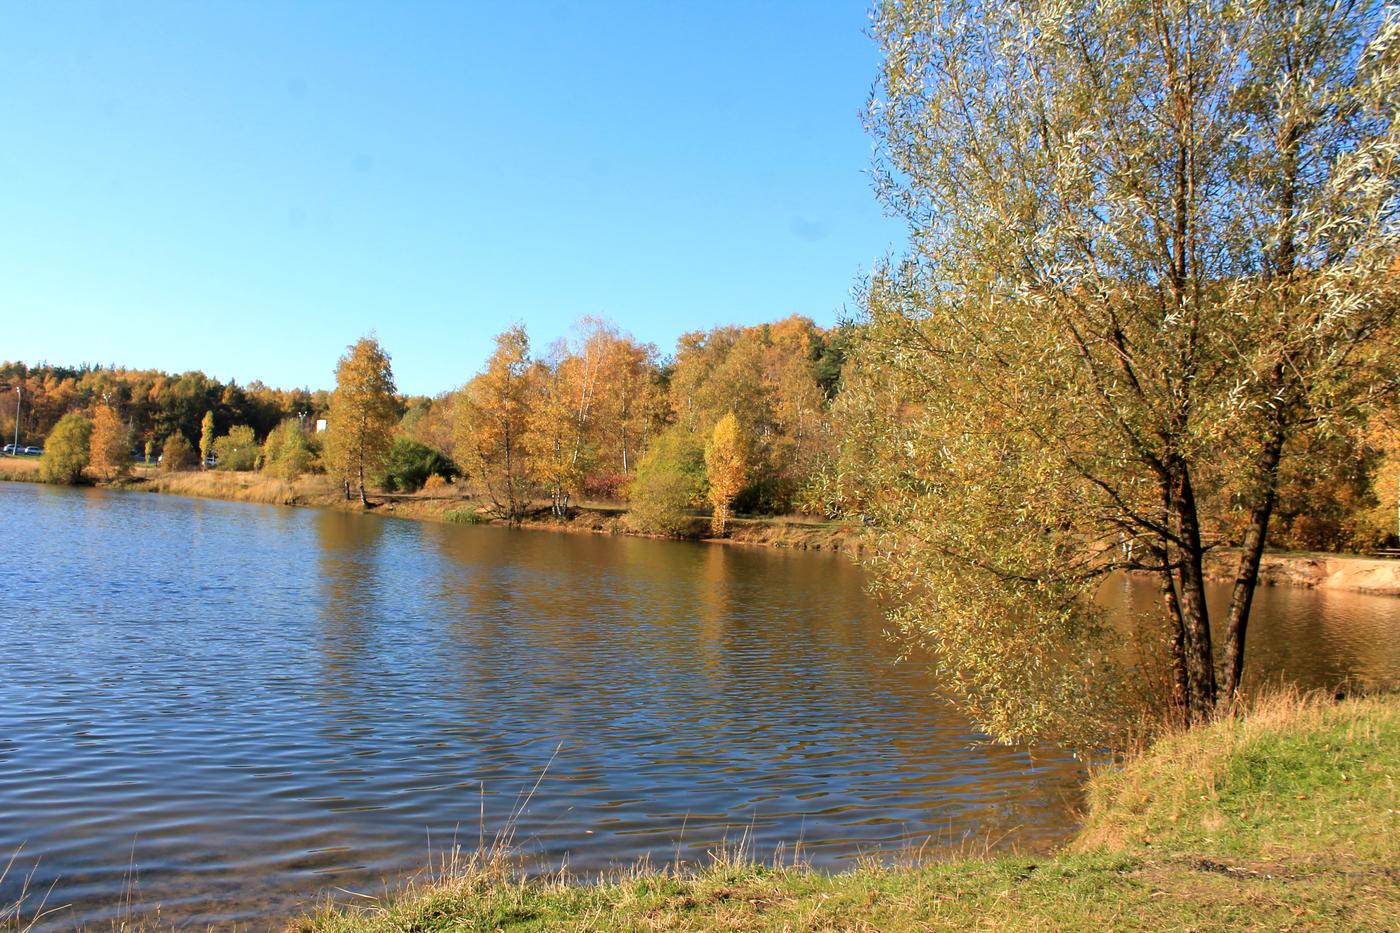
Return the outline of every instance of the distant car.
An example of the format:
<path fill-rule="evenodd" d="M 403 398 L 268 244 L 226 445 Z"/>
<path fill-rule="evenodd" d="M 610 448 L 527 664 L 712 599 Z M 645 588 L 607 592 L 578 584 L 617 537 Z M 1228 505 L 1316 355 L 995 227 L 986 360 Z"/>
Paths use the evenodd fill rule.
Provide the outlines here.
<path fill-rule="evenodd" d="M 217 466 L 218 462 L 218 458 L 214 456 L 206 457 L 203 462 L 206 467 L 213 467 Z"/>
<path fill-rule="evenodd" d="M 24 449 L 24 453 L 27 455 L 32 455 L 39 456 L 43 454 L 43 450 L 41 447 L 29 446 Z"/>
<path fill-rule="evenodd" d="M 7 455 L 11 455 L 16 453 L 18 448 L 13 444 L 6 444 L 3 449 L 3 453 Z"/>

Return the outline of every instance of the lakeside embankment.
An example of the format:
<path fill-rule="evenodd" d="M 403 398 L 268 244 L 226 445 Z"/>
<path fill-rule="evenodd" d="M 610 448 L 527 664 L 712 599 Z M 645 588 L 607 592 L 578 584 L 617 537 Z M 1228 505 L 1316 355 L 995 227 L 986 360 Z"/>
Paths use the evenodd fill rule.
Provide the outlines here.
<path fill-rule="evenodd" d="M 1230 930 L 1391 929 L 1400 909 L 1400 695 L 1332 702 L 1324 697 L 1267 699 L 1249 714 L 1161 740 L 1140 757 L 1091 779 L 1088 817 L 1074 842 L 1054 856 L 961 857 L 931 864 L 900 867 L 870 863 L 839 875 L 723 858 L 693 870 L 638 869 L 601 879 L 522 879 L 503 855 L 479 857 L 462 869 L 357 907 L 327 908 L 291 924 L 296 933 L 377 933 L 391 931 L 716 931 L 1000 929 Z"/>
<path fill-rule="evenodd" d="M 122 488 L 179 495 L 301 507 L 317 507 L 364 511 L 357 499 L 346 500 L 341 487 L 325 476 L 308 476 L 289 482 L 260 474 L 217 471 L 139 474 Z M 707 537 L 708 517 L 695 516 L 688 539 L 728 543 L 856 553 L 860 547 L 860 529 L 848 524 L 790 517 L 732 518 L 729 535 L 721 540 Z M 435 490 L 408 494 L 380 494 L 372 496 L 370 514 L 424 521 L 482 523 L 498 523 L 479 508 L 480 500 L 454 491 Z M 520 527 L 564 532 L 657 537 L 638 533 L 625 522 L 625 508 L 615 504 L 583 503 L 571 508 L 569 517 L 559 519 L 543 508 L 526 519 Z"/>

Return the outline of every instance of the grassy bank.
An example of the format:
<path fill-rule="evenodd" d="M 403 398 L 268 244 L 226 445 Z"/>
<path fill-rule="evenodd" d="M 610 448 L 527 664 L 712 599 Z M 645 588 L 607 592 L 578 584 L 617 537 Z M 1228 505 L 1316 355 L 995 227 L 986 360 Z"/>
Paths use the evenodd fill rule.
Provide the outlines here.
<path fill-rule="evenodd" d="M 1161 741 L 1142 757 L 1093 779 L 1090 812 L 1076 842 L 1050 857 L 961 858 L 914 867 L 868 865 L 834 876 L 788 867 L 761 866 L 731 858 L 691 872 L 639 870 L 599 881 L 565 878 L 519 880 L 503 859 L 483 861 L 360 908 L 326 909 L 291 925 L 299 933 L 367 933 L 371 931 L 536 930 L 701 931 L 1051 929 L 1200 930 L 1395 929 L 1400 899 L 1400 697 L 1346 701 L 1275 699 L 1245 717 Z"/>
<path fill-rule="evenodd" d="M 6 456 L 0 458 L 0 481 L 33 482 L 39 482 L 39 469 L 40 459 L 36 457 L 16 457 Z"/>

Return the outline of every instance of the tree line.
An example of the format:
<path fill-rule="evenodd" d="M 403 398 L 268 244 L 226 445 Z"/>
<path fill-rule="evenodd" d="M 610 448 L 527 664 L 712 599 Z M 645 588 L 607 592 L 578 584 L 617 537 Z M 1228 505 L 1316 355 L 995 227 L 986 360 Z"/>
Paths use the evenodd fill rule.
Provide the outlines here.
<path fill-rule="evenodd" d="M 830 401 L 838 391 L 845 331 L 820 329 L 808 318 L 798 316 L 754 327 L 725 327 L 682 335 L 673 356 L 663 360 L 654 346 L 640 343 L 608 322 L 586 317 L 570 335 L 536 353 L 524 326 L 513 326 L 496 337 L 494 353 L 459 389 L 434 396 L 395 400 L 388 353 L 371 338 L 362 339 L 341 359 L 329 407 L 328 466 L 364 501 L 371 486 L 398 475 L 398 464 L 436 454 L 444 483 L 460 475 L 492 515 L 517 522 L 539 508 L 561 518 L 580 500 L 628 503 L 631 522 L 642 531 L 677 535 L 692 525 L 696 506 L 712 511 L 714 530 L 722 533 L 733 510 L 759 514 L 823 511 L 816 480 L 832 449 Z"/>
<path fill-rule="evenodd" d="M 54 448 L 54 481 L 119 480 L 143 460 L 168 471 L 198 468 L 207 461 L 220 470 L 260 471 L 289 480 L 310 472 L 335 474 L 353 496 L 418 490 L 431 481 L 477 495 L 485 512 L 513 521 L 541 509 L 562 517 L 580 501 L 623 504 L 637 530 L 666 535 L 687 534 L 709 512 L 721 533 L 733 513 L 874 519 L 877 504 L 851 496 L 853 477 L 875 475 L 850 463 L 849 452 L 876 450 L 852 398 L 840 399 L 851 372 L 865 373 L 882 326 L 874 317 L 828 329 L 796 316 L 756 326 L 728 326 L 683 334 L 668 357 L 600 319 L 583 318 L 569 335 L 535 353 L 527 329 L 517 325 L 497 336 L 492 356 L 461 387 L 430 397 L 397 393 L 389 353 L 370 337 L 356 343 L 336 366 L 336 390 L 274 389 L 259 383 L 222 383 L 196 371 L 177 375 L 119 368 L 0 365 L 0 386 L 21 385 L 21 437 Z M 1376 417 L 1358 430 L 1317 435 L 1280 464 L 1273 547 L 1337 550 L 1382 546 L 1393 538 L 1393 496 L 1384 495 L 1400 474 L 1400 436 L 1389 417 Z M 1205 525 L 1216 540 L 1240 541 L 1248 523 L 1230 495 L 1207 494 Z M 917 405 L 928 386 L 903 386 L 891 412 Z M 0 433 L 13 437 L 15 408 L 0 412 Z M 865 354 L 859 371 L 846 365 L 855 348 Z M 331 428 L 322 436 L 313 427 L 323 419 Z"/>

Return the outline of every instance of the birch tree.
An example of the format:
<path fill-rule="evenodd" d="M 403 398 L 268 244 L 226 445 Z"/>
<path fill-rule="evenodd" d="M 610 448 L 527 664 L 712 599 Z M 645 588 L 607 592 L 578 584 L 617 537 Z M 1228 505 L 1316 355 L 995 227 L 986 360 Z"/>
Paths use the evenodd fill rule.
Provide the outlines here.
<path fill-rule="evenodd" d="M 727 529 L 733 500 L 743 488 L 748 477 L 748 440 L 737 417 L 732 411 L 717 421 L 704 454 L 709 490 L 709 497 L 714 510 L 710 529 L 716 535 L 723 535 Z"/>
<path fill-rule="evenodd" d="M 89 469 L 99 478 L 109 482 L 124 478 L 129 474 L 132 460 L 128 440 L 128 430 L 115 409 L 109 404 L 99 403 L 95 408 L 92 420 L 92 430 L 89 442 Z"/>
<path fill-rule="evenodd" d="M 836 486 L 879 527 L 873 567 L 904 634 L 934 647 L 951 690 L 992 735 L 1010 741 L 1049 734 L 1088 744 L 1111 733 L 1138 682 L 1089 598 L 1104 575 L 1120 569 L 1150 570 L 1161 583 L 1161 626 L 1162 658 L 1176 694 L 1155 700 L 1199 722 L 1240 689 L 1248 615 L 1282 463 L 1303 435 L 1355 420 L 1394 385 L 1400 77 L 1397 10 L 1377 4 L 1118 0 L 1088 4 L 962 0 L 893 0 L 878 4 L 872 22 L 885 62 L 868 110 L 881 198 L 911 227 L 911 255 L 875 271 L 865 297 L 866 316 L 840 405 L 847 432 L 847 465 Z M 1230 607 L 1213 628 L 1226 660 L 1218 671 L 1205 593 L 1204 554 L 1222 540 L 1201 518 L 1204 494 L 1233 502 L 1248 515 Z"/>
<path fill-rule="evenodd" d="M 328 468 L 345 483 L 347 499 L 353 484 L 362 505 L 367 506 L 366 477 L 381 473 L 392 446 L 392 432 L 399 417 L 395 400 L 395 386 L 390 357 L 373 337 L 364 337 L 348 348 L 336 367 L 336 388 L 330 399 L 326 456 Z"/>
<path fill-rule="evenodd" d="M 514 522 L 523 518 L 529 506 L 532 489 L 530 455 L 526 439 L 529 431 L 529 419 L 535 386 L 530 357 L 530 342 L 525 329 L 519 324 L 496 336 L 496 349 L 481 372 L 467 383 L 459 395 L 454 449 L 455 457 L 491 504 L 490 508 L 498 515 Z"/>

